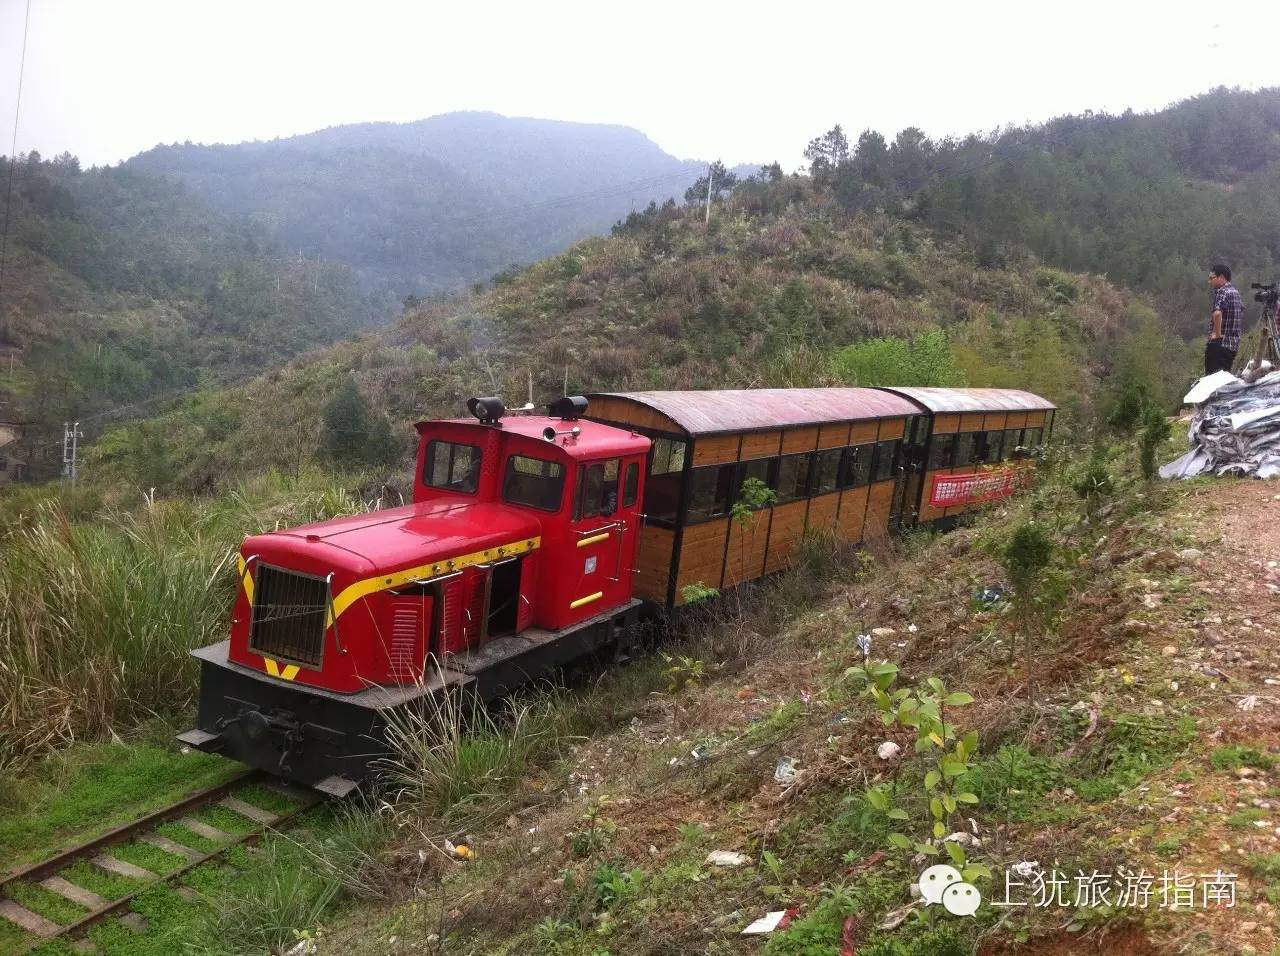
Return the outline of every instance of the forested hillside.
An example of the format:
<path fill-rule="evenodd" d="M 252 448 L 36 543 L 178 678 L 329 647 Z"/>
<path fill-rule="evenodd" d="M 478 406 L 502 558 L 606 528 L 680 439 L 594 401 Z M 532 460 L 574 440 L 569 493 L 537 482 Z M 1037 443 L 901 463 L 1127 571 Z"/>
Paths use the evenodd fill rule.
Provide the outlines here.
<path fill-rule="evenodd" d="M 584 236 L 605 231 L 620 214 L 656 199 L 679 195 L 705 170 L 704 164 L 676 160 L 635 129 L 464 112 L 441 115 L 410 123 L 371 123 L 336 127 L 276 141 L 210 146 L 188 144 L 157 147 L 130 160 L 128 167 L 172 176 L 222 212 L 244 216 L 292 250 L 344 263 L 355 269 L 368 286 L 398 298 L 459 287 L 517 263 L 525 264 L 555 253 Z"/>
<path fill-rule="evenodd" d="M 1174 331 L 1199 335 L 1205 322 L 1204 278 L 1209 264 L 1222 258 L 1234 267 L 1238 285 L 1280 279 L 1280 88 L 1252 92 L 1219 89 L 1149 114 L 1067 116 L 1034 126 L 1011 127 L 958 140 L 932 141 L 915 128 L 903 129 L 891 143 L 872 131 L 852 143 L 838 127 L 809 144 L 814 176 L 826 183 L 837 202 L 845 209 L 881 208 L 967 238 L 990 265 L 1023 248 L 1062 268 L 1095 272 L 1151 295 Z"/>
<path fill-rule="evenodd" d="M 1186 350 L 1163 337 L 1153 312 L 1102 279 L 1045 268 L 1027 256 L 997 268 L 983 267 L 965 244 L 938 240 L 927 229 L 877 213 L 847 214 L 804 179 L 747 182 L 715 206 L 707 227 L 700 209 L 667 205 L 633 217 L 611 237 L 591 239 L 500 282 L 487 292 L 412 310 L 392 330 L 334 346 L 239 388 L 197 393 L 164 418 L 113 432 L 95 450 L 90 468 L 111 480 L 171 490 L 214 488 L 262 468 L 293 474 L 315 463 L 347 469 L 368 466 L 385 473 L 405 466 L 415 446 L 411 423 L 424 416 L 461 414 L 467 396 L 496 392 L 518 405 L 532 384 L 535 400 L 572 390 L 859 383 L 1008 385 L 1037 389 L 1063 405 L 1076 420 L 1088 420 L 1099 398 L 1098 379 L 1114 371 L 1146 382 L 1184 365 Z"/>
<path fill-rule="evenodd" d="M 222 381 L 270 368 L 302 350 L 337 339 L 371 323 L 378 314 L 345 266 L 288 256 L 264 231 L 212 210 L 178 183 L 123 167 L 85 170 L 68 154 L 47 162 L 34 152 L 16 161 L 0 304 L 0 344 L 18 348 L 0 370 L 0 415 L 27 423 L 34 478 L 56 471 L 62 422 L 67 419 L 97 419 L 150 397 L 190 386 L 203 379 Z M 9 164 L 0 159 L 0 179 L 9 182 Z"/>

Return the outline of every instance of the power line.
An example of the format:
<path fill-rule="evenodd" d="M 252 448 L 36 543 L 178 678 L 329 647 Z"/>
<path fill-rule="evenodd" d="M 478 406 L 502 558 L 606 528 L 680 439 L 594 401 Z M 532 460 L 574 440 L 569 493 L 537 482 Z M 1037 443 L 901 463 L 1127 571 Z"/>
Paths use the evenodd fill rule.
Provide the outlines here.
<path fill-rule="evenodd" d="M 14 118 L 3 229 L 0 233 L 0 293 L 3 287 L 7 250 L 7 238 L 9 230 L 13 188 L 16 165 L 16 149 L 20 112 L 20 107 L 24 76 L 31 0 L 26 0 L 24 19 L 23 36 Z"/>

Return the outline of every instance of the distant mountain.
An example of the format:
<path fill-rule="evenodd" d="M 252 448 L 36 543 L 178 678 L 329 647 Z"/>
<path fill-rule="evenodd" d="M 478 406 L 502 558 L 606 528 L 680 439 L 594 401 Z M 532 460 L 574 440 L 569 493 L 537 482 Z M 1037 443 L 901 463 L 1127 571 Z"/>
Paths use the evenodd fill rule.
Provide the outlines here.
<path fill-rule="evenodd" d="M 451 289 L 488 277 L 514 263 L 528 263 L 557 252 L 585 236 L 603 231 L 633 210 L 684 192 L 704 171 L 704 164 L 673 158 L 638 131 L 625 127 L 506 117 L 485 111 L 444 114 L 412 123 L 357 123 L 275 141 L 213 146 L 187 144 L 156 147 L 128 161 L 127 168 L 174 177 L 218 211 L 247 218 L 288 249 L 351 266 L 370 289 L 399 297 Z"/>

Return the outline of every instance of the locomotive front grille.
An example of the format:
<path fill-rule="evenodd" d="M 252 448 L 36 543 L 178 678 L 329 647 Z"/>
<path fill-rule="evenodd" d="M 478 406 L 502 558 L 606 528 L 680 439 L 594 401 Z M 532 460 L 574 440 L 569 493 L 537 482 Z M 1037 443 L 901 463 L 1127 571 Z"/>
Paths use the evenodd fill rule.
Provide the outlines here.
<path fill-rule="evenodd" d="M 249 648 L 256 653 L 318 668 L 322 658 L 330 596 L 328 582 L 324 579 L 260 563 L 256 575 Z"/>

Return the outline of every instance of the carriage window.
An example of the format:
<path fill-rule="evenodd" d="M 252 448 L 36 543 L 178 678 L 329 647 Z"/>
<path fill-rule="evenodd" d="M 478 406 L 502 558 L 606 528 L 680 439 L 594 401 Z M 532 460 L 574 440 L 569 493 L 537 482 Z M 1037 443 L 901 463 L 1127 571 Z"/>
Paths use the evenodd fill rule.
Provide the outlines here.
<path fill-rule="evenodd" d="M 779 463 L 777 491 L 779 502 L 786 502 L 808 497 L 808 482 L 811 453 L 782 456 Z"/>
<path fill-rule="evenodd" d="M 1023 429 L 1009 429 L 1005 431 L 1005 451 L 1006 457 L 1014 459 L 1025 457 L 1025 450 L 1023 447 Z"/>
<path fill-rule="evenodd" d="M 1042 438 L 1042 428 L 1037 427 L 1025 429 L 1024 443 L 1029 449 L 1034 450 L 1038 448 L 1041 444 Z"/>
<path fill-rule="evenodd" d="M 481 449 L 477 446 L 432 439 L 428 444 L 424 468 L 423 481 L 427 486 L 468 493 L 475 493 L 478 487 L 481 461 Z"/>
<path fill-rule="evenodd" d="M 618 496 L 619 459 L 612 459 L 604 462 L 580 466 L 575 520 L 611 514 L 617 510 Z"/>
<path fill-rule="evenodd" d="M 658 438 L 653 440 L 651 452 L 651 460 L 650 475 L 657 475 L 677 473 L 683 470 L 684 465 L 686 445 L 684 441 L 666 438 Z"/>
<path fill-rule="evenodd" d="M 638 488 L 638 481 L 639 467 L 638 463 L 633 462 L 627 465 L 624 482 L 623 501 L 623 506 L 628 508 L 634 506 L 637 498 Z"/>
<path fill-rule="evenodd" d="M 972 463 L 973 441 L 973 433 L 962 433 L 957 436 L 953 464 L 956 467 L 966 467 Z"/>
<path fill-rule="evenodd" d="M 512 455 L 508 460 L 503 492 L 504 500 L 513 504 L 524 505 L 549 511 L 556 511 L 560 507 L 564 483 L 564 467 L 560 463 L 516 455 Z"/>
<path fill-rule="evenodd" d="M 973 434 L 973 445 L 972 460 L 974 464 L 985 464 L 992 460 L 991 455 L 991 448 L 989 438 L 990 433 L 985 432 L 977 432 Z"/>
<path fill-rule="evenodd" d="M 956 434 L 942 434 L 934 435 L 930 442 L 927 465 L 928 470 L 934 470 L 952 467 L 954 459 Z"/>
<path fill-rule="evenodd" d="M 986 433 L 986 442 L 987 452 L 985 460 L 988 463 L 996 463 L 1004 459 L 1003 439 L 1005 434 L 1003 430 L 991 430 Z"/>
<path fill-rule="evenodd" d="M 817 453 L 816 460 L 813 471 L 813 494 L 818 495 L 825 494 L 836 490 L 839 481 L 841 465 L 844 449 L 837 448 L 827 450 Z"/>
<path fill-rule="evenodd" d="M 877 442 L 873 481 L 882 481 L 895 477 L 895 468 L 899 439 Z"/>
<path fill-rule="evenodd" d="M 740 498 L 743 484 L 751 477 L 757 479 L 773 490 L 777 491 L 777 470 L 778 458 L 763 458 L 740 463 L 737 470 L 737 482 L 735 488 L 735 495 Z"/>
<path fill-rule="evenodd" d="M 840 483 L 842 488 L 858 487 L 868 484 L 870 480 L 874 453 L 874 445 L 869 444 L 847 447 Z"/>
<path fill-rule="evenodd" d="M 735 465 L 721 465 L 693 469 L 691 481 L 691 494 L 688 515 L 690 521 L 703 520 L 726 515 L 730 509 Z"/>

